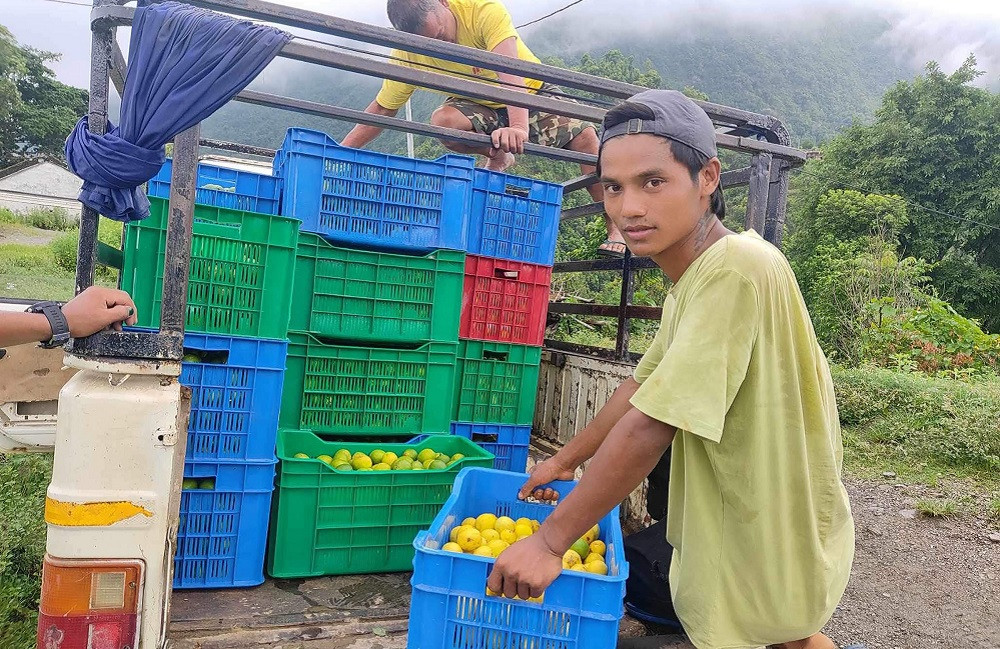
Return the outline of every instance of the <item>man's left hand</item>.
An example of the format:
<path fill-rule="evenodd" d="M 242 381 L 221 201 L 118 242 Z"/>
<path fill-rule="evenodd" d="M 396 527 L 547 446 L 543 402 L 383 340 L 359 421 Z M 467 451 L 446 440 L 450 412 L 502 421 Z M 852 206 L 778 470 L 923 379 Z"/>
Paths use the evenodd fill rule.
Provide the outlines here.
<path fill-rule="evenodd" d="M 497 559 L 487 582 L 488 588 L 492 591 L 510 598 L 517 596 L 524 600 L 541 596 L 544 590 L 558 577 L 562 570 L 562 557 L 552 551 L 545 542 L 541 533 L 537 533 L 517 541 L 505 550 Z"/>
<path fill-rule="evenodd" d="M 524 149 L 524 144 L 528 139 L 529 135 L 527 129 L 515 126 L 498 128 L 491 133 L 493 148 L 515 154 L 522 154 Z"/>

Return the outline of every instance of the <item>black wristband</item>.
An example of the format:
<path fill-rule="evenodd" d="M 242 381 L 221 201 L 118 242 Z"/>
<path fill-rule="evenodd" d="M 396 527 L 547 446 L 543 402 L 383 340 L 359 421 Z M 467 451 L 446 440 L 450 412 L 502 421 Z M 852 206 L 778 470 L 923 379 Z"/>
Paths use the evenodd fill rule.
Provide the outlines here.
<path fill-rule="evenodd" d="M 52 337 L 46 342 L 39 343 L 41 347 L 49 349 L 61 346 L 70 340 L 70 332 L 68 323 L 61 309 L 60 305 L 55 302 L 49 301 L 45 301 L 30 306 L 26 311 L 30 313 L 41 313 L 47 318 L 52 332 Z"/>

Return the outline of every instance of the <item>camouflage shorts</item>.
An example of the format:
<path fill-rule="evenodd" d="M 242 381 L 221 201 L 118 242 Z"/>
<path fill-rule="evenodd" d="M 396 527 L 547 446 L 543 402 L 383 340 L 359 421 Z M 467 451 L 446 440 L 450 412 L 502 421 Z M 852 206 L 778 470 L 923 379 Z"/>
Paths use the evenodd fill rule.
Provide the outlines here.
<path fill-rule="evenodd" d="M 556 148 L 564 148 L 578 135 L 588 128 L 596 129 L 595 125 L 585 121 L 553 114 L 529 111 L 529 142 Z M 510 126 L 507 108 L 495 109 L 464 98 L 450 97 L 443 103 L 458 110 L 472 122 L 473 128 L 478 133 L 489 134 L 498 128 Z M 537 94 L 541 96 L 552 96 L 552 92 L 561 92 L 559 86 L 544 84 Z M 565 97 L 560 96 L 562 100 L 573 101 Z"/>

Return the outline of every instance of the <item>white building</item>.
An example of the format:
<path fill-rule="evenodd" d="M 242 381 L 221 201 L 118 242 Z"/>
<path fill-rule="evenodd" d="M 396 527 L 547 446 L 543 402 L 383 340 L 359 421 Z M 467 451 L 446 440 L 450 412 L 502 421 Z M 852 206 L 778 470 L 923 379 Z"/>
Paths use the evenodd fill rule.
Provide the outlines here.
<path fill-rule="evenodd" d="M 83 182 L 60 163 L 40 158 L 23 161 L 5 169 L 0 169 L 0 207 L 21 213 L 41 209 L 62 208 L 71 219 L 79 220 L 81 205 L 77 198 Z"/>

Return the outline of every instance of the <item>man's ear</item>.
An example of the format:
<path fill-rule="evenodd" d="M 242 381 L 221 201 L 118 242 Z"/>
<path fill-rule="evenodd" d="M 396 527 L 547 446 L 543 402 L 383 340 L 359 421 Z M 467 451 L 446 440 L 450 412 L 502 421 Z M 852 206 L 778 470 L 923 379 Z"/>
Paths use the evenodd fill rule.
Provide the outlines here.
<path fill-rule="evenodd" d="M 700 191 L 703 196 L 710 197 L 719 186 L 721 178 L 721 163 L 717 157 L 712 157 L 705 165 L 699 173 Z"/>

